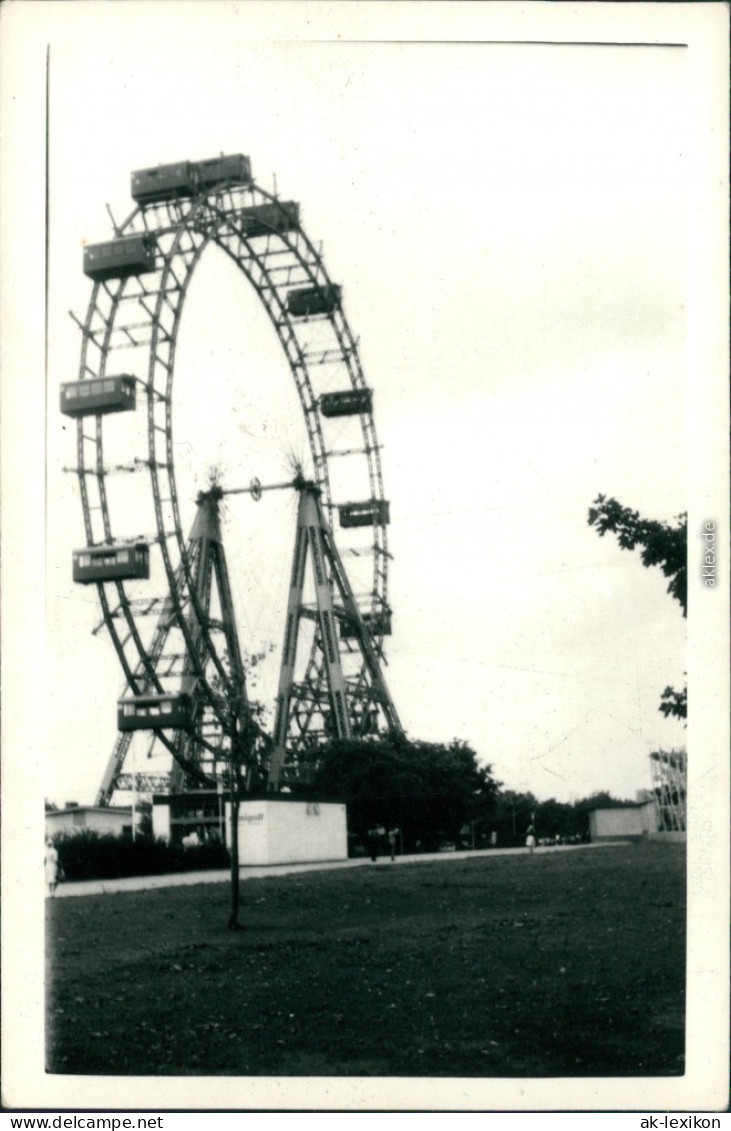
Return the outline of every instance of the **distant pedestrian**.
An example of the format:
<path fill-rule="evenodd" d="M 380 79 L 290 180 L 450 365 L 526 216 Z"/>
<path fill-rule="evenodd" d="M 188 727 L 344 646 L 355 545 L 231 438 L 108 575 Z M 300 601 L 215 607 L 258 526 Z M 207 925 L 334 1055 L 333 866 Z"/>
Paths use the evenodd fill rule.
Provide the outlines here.
<path fill-rule="evenodd" d="M 534 852 L 536 845 L 535 829 L 533 824 L 530 824 L 527 829 L 526 842 L 526 846 L 531 854 Z"/>
<path fill-rule="evenodd" d="M 396 843 L 399 832 L 398 827 L 394 827 L 389 830 L 388 835 L 389 846 L 390 848 L 391 860 L 395 861 Z"/>
<path fill-rule="evenodd" d="M 493 830 L 490 834 L 490 847 L 493 848 L 497 847 L 498 839 L 498 834 L 496 830 Z"/>
<path fill-rule="evenodd" d="M 44 865 L 45 873 L 45 881 L 48 885 L 49 889 L 49 895 L 54 897 L 59 875 L 59 865 L 58 852 L 50 838 L 46 840 L 45 851 Z"/>
<path fill-rule="evenodd" d="M 368 838 L 371 862 L 375 862 L 377 860 L 378 850 L 378 843 L 380 835 L 380 831 L 377 827 L 373 827 L 368 832 Z"/>

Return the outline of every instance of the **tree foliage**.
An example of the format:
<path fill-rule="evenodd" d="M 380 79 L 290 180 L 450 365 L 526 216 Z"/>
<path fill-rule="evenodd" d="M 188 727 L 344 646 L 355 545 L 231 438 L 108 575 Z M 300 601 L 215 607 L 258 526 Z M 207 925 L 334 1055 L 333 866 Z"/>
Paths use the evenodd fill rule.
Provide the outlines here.
<path fill-rule="evenodd" d="M 645 567 L 659 566 L 669 580 L 668 591 L 681 605 L 684 618 L 687 614 L 687 517 L 685 513 L 677 516 L 673 524 L 644 518 L 639 513 L 622 505 L 615 499 L 599 494 L 588 513 L 588 524 L 595 527 L 602 538 L 607 531 L 616 534 L 620 547 L 629 551 L 642 546 L 641 559 Z M 662 694 L 659 710 L 667 717 L 674 716 L 684 720 L 687 716 L 687 688 L 678 691 L 668 686 Z"/>
<path fill-rule="evenodd" d="M 498 835 L 498 846 L 524 845 L 527 827 L 532 824 L 539 840 L 560 838 L 585 840 L 589 831 L 588 812 L 593 809 L 623 807 L 634 803 L 615 798 L 608 791 L 598 791 L 585 798 L 571 802 L 561 802 L 553 798 L 539 802 L 531 792 L 507 791 L 499 793 L 493 826 Z"/>
<path fill-rule="evenodd" d="M 377 741 L 336 740 L 319 751 L 315 773 L 305 792 L 313 795 L 337 797 L 347 804 L 350 832 L 364 839 L 369 829 L 377 825 L 400 828 L 405 849 L 437 847 L 442 840 L 456 841 L 464 825 L 473 821 L 486 821 L 493 812 L 499 784 L 493 779 L 490 766 L 479 766 L 475 753 L 466 743 L 456 740 L 447 745 L 412 741 L 398 735 Z"/>
<path fill-rule="evenodd" d="M 661 703 L 659 709 L 666 717 L 674 716 L 683 719 L 687 719 L 687 686 L 679 691 L 667 686 L 661 696 Z"/>
<path fill-rule="evenodd" d="M 596 527 L 601 538 L 608 532 L 616 534 L 619 545 L 624 549 L 633 550 L 638 546 L 642 547 L 641 560 L 645 567 L 659 566 L 665 576 L 669 578 L 668 591 L 682 606 L 684 617 L 687 613 L 687 517 L 685 513 L 678 516 L 673 524 L 642 518 L 639 513 L 621 505 L 616 499 L 599 495 L 588 513 L 588 524 Z"/>
<path fill-rule="evenodd" d="M 229 855 L 221 844 L 206 844 L 188 848 L 151 837 L 132 838 L 101 833 L 88 829 L 74 831 L 57 834 L 53 838 L 66 881 L 75 881 L 151 875 L 224 868 L 229 864 Z"/>

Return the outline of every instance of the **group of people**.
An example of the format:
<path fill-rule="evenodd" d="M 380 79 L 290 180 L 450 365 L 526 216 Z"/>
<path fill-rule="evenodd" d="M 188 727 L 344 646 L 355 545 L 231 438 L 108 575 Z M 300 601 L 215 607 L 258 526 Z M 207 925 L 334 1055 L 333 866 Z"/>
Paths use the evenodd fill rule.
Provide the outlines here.
<path fill-rule="evenodd" d="M 537 843 L 542 847 L 571 845 L 584 843 L 587 838 L 583 837 L 579 834 L 568 835 L 556 834 L 555 836 L 536 839 L 535 827 L 531 823 L 526 832 L 526 847 L 533 853 Z"/>
<path fill-rule="evenodd" d="M 201 825 L 194 828 L 186 835 L 182 837 L 181 842 L 184 847 L 195 847 L 206 844 L 216 844 L 220 843 L 220 835 L 218 829 L 214 826 L 205 827 Z"/>
<path fill-rule="evenodd" d="M 398 827 L 393 827 L 386 832 L 385 826 L 378 825 L 371 828 L 368 832 L 368 838 L 371 860 L 375 862 L 378 856 L 379 846 L 383 838 L 387 837 L 390 853 L 391 860 L 395 861 L 397 839 L 400 831 Z"/>
<path fill-rule="evenodd" d="M 538 842 L 541 847 L 545 847 L 571 845 L 575 845 L 585 843 L 588 837 L 577 834 L 566 835 L 560 834 L 555 834 L 557 835 L 544 838 L 539 838 Z"/>

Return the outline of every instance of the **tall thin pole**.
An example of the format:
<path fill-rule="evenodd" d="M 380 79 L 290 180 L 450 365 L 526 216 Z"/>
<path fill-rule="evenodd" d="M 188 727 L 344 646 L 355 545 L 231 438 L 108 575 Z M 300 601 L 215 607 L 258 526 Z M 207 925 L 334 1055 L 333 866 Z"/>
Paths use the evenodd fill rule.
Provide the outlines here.
<path fill-rule="evenodd" d="M 132 837 L 133 843 L 136 839 L 136 824 L 137 796 L 137 779 L 136 756 L 136 751 L 133 744 L 133 752 L 132 761 L 133 765 L 132 776 L 133 789 L 132 812 Z"/>
<path fill-rule="evenodd" d="M 240 769 L 242 762 L 242 745 L 245 740 L 241 733 L 241 720 L 234 715 L 232 729 L 229 767 L 230 785 L 231 833 L 229 849 L 231 866 L 231 911 L 228 923 L 228 929 L 238 929 L 239 889 L 240 884 L 239 869 L 239 830 L 240 784 Z M 248 727 L 248 716 L 244 721 L 244 725 Z"/>

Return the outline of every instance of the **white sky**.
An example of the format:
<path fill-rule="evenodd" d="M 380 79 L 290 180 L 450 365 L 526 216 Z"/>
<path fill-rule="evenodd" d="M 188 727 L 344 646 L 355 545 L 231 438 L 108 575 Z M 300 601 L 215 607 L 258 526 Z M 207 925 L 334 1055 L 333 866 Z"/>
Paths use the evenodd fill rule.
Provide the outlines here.
<path fill-rule="evenodd" d="M 307 235 L 322 242 L 329 273 L 339 283 L 375 401 L 391 524 L 393 629 L 386 676 L 403 721 L 414 738 L 468 740 L 506 785 L 564 799 L 602 788 L 626 796 L 649 783 L 648 754 L 656 745 L 683 745 L 686 731 L 657 712 L 660 690 L 690 675 L 691 820 L 688 1033 L 708 1035 L 709 1015 L 721 1022 L 716 1037 L 689 1042 L 687 1076 L 675 1083 L 632 1081 L 632 1109 L 712 1110 L 727 1068 L 728 867 L 727 327 L 727 6 L 720 4 L 438 4 L 24 3 L 0 10 L 2 162 L 3 884 L 5 944 L 24 940 L 4 981 L 4 1014 L 14 1021 L 5 1081 L 33 1075 L 23 1101 L 58 1103 L 58 1083 L 42 1074 L 41 905 L 27 893 L 41 891 L 42 797 L 92 801 L 114 740 L 120 672 L 109 640 L 89 635 L 99 616 L 95 598 L 70 582 L 71 552 L 84 536 L 74 479 L 59 470 L 75 461 L 73 431 L 57 410 L 57 386 L 78 373 L 79 335 L 65 311 L 84 312 L 91 287 L 81 272 L 81 244 L 110 234 L 105 202 L 119 219 L 129 211 L 129 173 L 148 164 L 247 152 L 260 182 L 301 203 Z M 189 460 L 227 444 L 226 385 L 245 365 L 247 406 L 270 411 L 261 378 L 271 356 L 248 294 L 229 287 L 211 252 L 189 320 L 184 400 L 201 404 L 194 371 L 210 348 L 219 386 Z M 660 575 L 586 526 L 586 510 L 600 491 L 661 520 L 690 507 L 690 634 Z M 48 405 L 44 412 L 44 66 L 51 45 Z M 517 1095 L 510 1082 L 491 1081 L 483 1106 L 556 1107 L 553 1081 Z M 719 522 L 719 589 L 701 588 L 698 532 L 708 517 Z M 616 1106 L 616 1081 L 576 1081 L 560 1106 Z M 85 1081 L 92 1104 L 127 1103 L 127 1086 Z M 434 1106 L 464 1106 L 466 1093 L 445 1083 Z M 159 1103 L 159 1081 L 136 1082 L 136 1102 Z M 272 1094 L 249 1081 L 246 1104 L 271 1106 Z M 215 1095 L 237 1107 L 236 1083 L 223 1081 Z M 276 434 L 289 443 L 297 423 L 279 415 Z M 175 1103 L 187 1103 L 195 1082 L 177 1081 Z M 690 47 L 585 46 L 595 40 Z M 221 310 L 214 328 L 205 292 L 209 286 Z M 247 482 L 255 451 L 241 448 Z M 271 577 L 291 552 L 285 537 Z M 240 325 L 230 325 L 229 305 L 240 304 Z M 344 1093 L 331 1081 L 324 1106 Z M 397 1095 L 379 1081 L 379 1102 Z M 228 530 L 242 522 L 232 503 Z"/>
<path fill-rule="evenodd" d="M 567 799 L 605 788 L 624 797 L 649 784 L 648 753 L 659 745 L 683 745 L 685 731 L 656 710 L 662 688 L 683 683 L 685 624 L 661 577 L 586 526 L 586 510 L 600 490 L 660 520 L 670 519 L 688 506 L 685 434 L 688 190 L 687 53 L 680 47 L 394 43 L 242 42 L 247 9 L 193 12 L 172 29 L 141 9 L 135 22 L 85 20 L 83 8 L 50 39 L 50 304 L 47 573 L 49 670 L 54 706 L 46 792 L 56 800 L 92 801 L 115 737 L 115 703 L 123 682 L 109 638 L 89 636 L 99 618 L 94 595 L 70 584 L 70 553 L 84 538 L 75 480 L 59 470 L 75 463 L 75 429 L 56 410 L 58 382 L 76 376 L 80 338 L 66 310 L 83 315 L 91 288 L 81 271 L 81 243 L 110 235 L 106 202 L 119 220 L 130 211 L 129 173 L 146 165 L 225 152 L 249 153 L 257 179 L 301 203 L 306 232 L 322 244 L 329 273 L 344 286 L 344 304 L 374 396 L 387 495 L 392 504 L 390 596 L 395 614 L 387 677 L 403 723 L 413 738 L 467 740 L 507 786 Z M 197 364 L 177 394 L 189 411 L 192 463 L 202 469 L 228 444 L 219 434 L 243 365 L 253 416 L 265 409 L 268 357 L 246 326 L 258 312 L 213 253 L 197 301 Z M 281 592 L 241 610 L 242 620 L 256 616 L 258 603 L 280 608 L 268 631 L 280 642 L 292 537 L 289 527 L 270 549 Z M 273 423 L 283 453 L 300 421 L 291 414 Z M 246 454 L 243 484 L 258 470 L 255 457 Z M 221 286 L 222 312 L 206 301 Z M 211 398 L 211 369 L 221 390 Z M 93 53 L 82 30 L 94 31 Z M 241 509 L 229 522 L 249 522 Z"/>
<path fill-rule="evenodd" d="M 125 5 L 133 18 L 91 5 L 70 5 L 50 26 L 50 190 L 46 573 L 46 672 L 51 695 L 46 792 L 57 800 L 92 801 L 115 736 L 115 701 L 124 684 L 109 639 L 89 634 L 99 619 L 95 595 L 70 583 L 70 553 L 84 538 L 75 478 L 59 469 L 75 464 L 75 428 L 57 410 L 57 385 L 77 374 L 80 336 L 66 311 L 83 316 L 91 288 L 81 269 L 81 243 L 110 235 L 106 203 L 120 220 L 130 211 L 129 173 L 138 167 L 224 151 L 249 153 L 257 180 L 300 202 L 306 232 L 322 245 L 330 276 L 343 284 L 345 311 L 360 344 L 367 382 L 372 386 L 391 522 L 393 634 L 388 647 L 388 683 L 406 729 L 414 738 L 469 741 L 505 785 L 567 800 L 601 788 L 626 797 L 649 783 L 648 753 L 659 745 L 684 745 L 685 729 L 656 710 L 662 688 L 683 683 L 685 623 L 661 576 L 586 525 L 586 512 L 598 492 L 614 495 L 647 516 L 670 520 L 688 505 L 686 431 L 690 131 L 687 51 L 681 47 L 425 41 L 461 37 L 456 23 L 428 26 L 396 4 L 385 32 L 366 5 L 354 32 L 333 43 L 333 19 L 307 25 L 281 5 L 185 5 L 173 23 L 154 5 Z M 214 460 L 240 485 L 267 464 L 230 424 L 229 411 L 236 384 L 252 419 L 263 419 L 279 453 L 297 447 L 303 430 L 291 392 L 273 381 L 290 380 L 266 321 L 242 283 L 212 250 L 193 285 L 177 386 L 178 472 L 201 476 Z M 283 607 L 291 544 L 289 524 L 272 546 L 252 534 L 265 515 L 230 507 L 227 539 L 245 538 L 267 558 L 266 600 L 257 602 L 234 580 L 245 636 L 264 608 Z M 260 630 L 278 643 L 282 630 L 275 614 Z M 464 16 L 475 38 L 481 10 L 467 5 Z"/>

